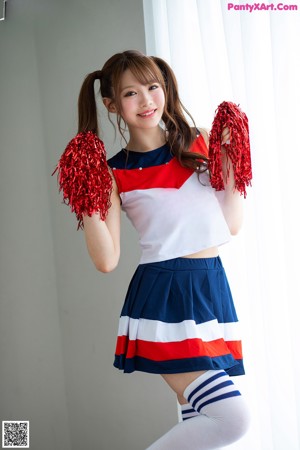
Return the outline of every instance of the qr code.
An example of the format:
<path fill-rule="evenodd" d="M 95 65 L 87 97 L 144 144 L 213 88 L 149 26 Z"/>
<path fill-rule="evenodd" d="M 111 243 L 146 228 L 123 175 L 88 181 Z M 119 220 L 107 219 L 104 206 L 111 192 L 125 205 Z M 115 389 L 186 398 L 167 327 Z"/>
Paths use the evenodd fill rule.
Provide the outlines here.
<path fill-rule="evenodd" d="M 2 448 L 29 448 L 29 421 L 2 421 Z"/>

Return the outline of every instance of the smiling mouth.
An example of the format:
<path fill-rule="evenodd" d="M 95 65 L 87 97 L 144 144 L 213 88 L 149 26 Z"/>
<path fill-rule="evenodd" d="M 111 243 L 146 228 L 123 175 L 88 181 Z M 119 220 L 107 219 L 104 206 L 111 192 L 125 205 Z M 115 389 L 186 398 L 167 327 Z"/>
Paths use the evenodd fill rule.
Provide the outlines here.
<path fill-rule="evenodd" d="M 153 115 L 156 111 L 156 109 L 152 109 L 154 110 L 147 111 L 143 113 L 139 114 L 138 115 L 138 116 L 147 118 L 148 117 Z"/>

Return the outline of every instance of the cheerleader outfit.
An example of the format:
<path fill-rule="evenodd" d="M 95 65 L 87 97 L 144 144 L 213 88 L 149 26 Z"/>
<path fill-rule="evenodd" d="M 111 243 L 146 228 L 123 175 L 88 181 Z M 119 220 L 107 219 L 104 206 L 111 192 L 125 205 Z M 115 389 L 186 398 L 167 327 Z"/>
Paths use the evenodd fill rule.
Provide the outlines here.
<path fill-rule="evenodd" d="M 193 170 L 181 166 L 167 144 L 159 148 L 145 152 L 128 151 L 123 149 L 108 161 L 118 187 L 122 208 L 138 232 L 141 251 L 141 259 L 130 283 L 120 317 L 114 366 L 127 373 L 138 371 L 161 374 L 224 369 L 230 376 L 244 374 L 239 324 L 225 272 L 220 257 L 204 258 L 184 258 L 183 256 L 226 243 L 230 240 L 230 233 L 214 190 L 210 185 L 208 173 L 197 175 Z M 207 148 L 203 138 L 200 134 L 193 143 L 191 150 L 207 155 Z"/>

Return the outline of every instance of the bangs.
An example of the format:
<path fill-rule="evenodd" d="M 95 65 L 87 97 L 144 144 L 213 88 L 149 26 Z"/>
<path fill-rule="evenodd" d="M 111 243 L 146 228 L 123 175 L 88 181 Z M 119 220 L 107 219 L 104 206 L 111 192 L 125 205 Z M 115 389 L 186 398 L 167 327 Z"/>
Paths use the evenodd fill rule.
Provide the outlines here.
<path fill-rule="evenodd" d="M 157 82 L 163 86 L 164 86 L 164 81 L 161 73 L 158 67 L 152 61 L 145 57 L 140 60 L 142 61 L 130 61 L 131 64 L 128 65 L 127 69 L 129 69 L 137 80 L 144 85 L 150 84 L 154 82 Z"/>
<path fill-rule="evenodd" d="M 143 55 L 138 57 L 127 57 L 122 61 L 122 65 L 119 66 L 117 71 L 113 75 L 113 85 L 114 91 L 118 94 L 120 93 L 121 85 L 121 78 L 123 74 L 126 70 L 130 70 L 133 75 L 141 84 L 146 85 L 155 82 L 159 83 L 165 91 L 165 86 L 164 79 L 161 72 L 159 68 L 151 58 Z"/>

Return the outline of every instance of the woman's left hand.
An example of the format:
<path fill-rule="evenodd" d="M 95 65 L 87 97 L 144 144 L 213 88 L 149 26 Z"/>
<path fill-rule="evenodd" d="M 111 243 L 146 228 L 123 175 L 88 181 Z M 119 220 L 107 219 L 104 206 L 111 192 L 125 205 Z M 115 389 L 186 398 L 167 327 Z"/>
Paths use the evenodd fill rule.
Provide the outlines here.
<path fill-rule="evenodd" d="M 224 146 L 224 144 L 230 144 L 230 139 L 231 135 L 230 130 L 228 127 L 224 127 L 222 131 L 221 140 L 221 145 Z"/>

